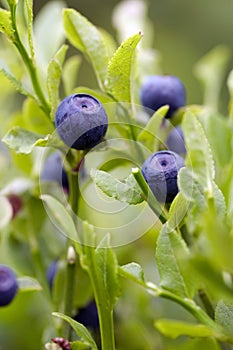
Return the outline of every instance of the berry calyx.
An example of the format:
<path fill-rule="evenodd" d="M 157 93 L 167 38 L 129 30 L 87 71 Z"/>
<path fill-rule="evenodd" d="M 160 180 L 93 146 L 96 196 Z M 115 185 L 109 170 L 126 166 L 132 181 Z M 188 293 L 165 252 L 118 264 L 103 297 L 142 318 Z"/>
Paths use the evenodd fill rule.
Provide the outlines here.
<path fill-rule="evenodd" d="M 146 159 L 142 166 L 142 173 L 151 190 L 158 201 L 164 203 L 171 203 L 177 194 L 178 192 L 177 178 L 180 168 L 184 166 L 184 159 L 179 155 L 174 152 L 170 151 L 160 151 L 153 154 Z"/>

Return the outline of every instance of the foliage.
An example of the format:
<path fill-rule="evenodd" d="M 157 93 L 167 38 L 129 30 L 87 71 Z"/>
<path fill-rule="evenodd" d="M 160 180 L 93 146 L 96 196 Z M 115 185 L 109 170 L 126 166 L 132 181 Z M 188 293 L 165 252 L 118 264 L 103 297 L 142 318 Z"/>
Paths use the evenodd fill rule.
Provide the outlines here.
<path fill-rule="evenodd" d="M 0 153 L 1 176 L 0 207 L 0 261 L 12 266 L 17 272 L 20 289 L 16 299 L 8 308 L 0 311 L 0 335 L 6 348 L 43 349 L 54 349 L 51 338 L 62 337 L 69 340 L 72 349 L 141 349 L 178 348 L 193 349 L 194 343 L 206 349 L 233 349 L 233 284 L 232 280 L 233 214 L 232 194 L 233 190 L 232 114 L 233 96 L 232 72 L 228 76 L 229 102 L 229 115 L 223 116 L 216 109 L 221 84 L 230 52 L 224 47 L 215 48 L 196 65 L 196 73 L 205 86 L 205 102 L 202 106 L 188 105 L 177 111 L 170 121 L 164 119 L 168 106 L 163 106 L 149 118 L 138 102 L 140 85 L 147 71 L 140 63 L 148 53 L 148 49 L 142 46 L 144 38 L 140 30 L 118 45 L 111 35 L 93 24 L 76 10 L 65 8 L 59 1 L 45 6 L 60 9 L 56 20 L 52 20 L 45 8 L 34 21 L 32 0 L 11 1 L 7 0 L 0 10 L 0 53 L 0 85 L 6 97 L 0 116 L 3 126 Z M 54 117 L 59 102 L 67 95 L 79 91 L 92 94 L 99 99 L 108 114 L 109 124 L 105 140 L 89 152 L 68 149 L 59 138 L 55 130 Z M 179 122 L 182 126 L 186 146 L 185 167 L 180 170 L 178 177 L 179 192 L 171 205 L 163 205 L 155 200 L 139 169 L 148 155 L 165 147 L 166 136 Z M 63 166 L 69 177 L 69 192 L 65 192 L 57 183 L 44 183 L 39 179 L 46 155 L 55 150 L 60 150 L 63 157 Z M 99 334 L 75 320 L 75 313 L 94 298 L 97 307 L 100 324 Z M 78 75 L 83 59 L 89 63 L 96 76 L 98 88 L 79 86 Z M 53 260 L 59 260 L 58 269 L 50 291 L 45 271 Z M 21 197 L 23 206 L 14 218 L 8 196 L 13 193 Z M 44 46 L 40 36 L 48 32 L 48 37 Z M 30 326 L 30 321 L 36 317 L 35 332 Z M 217 71 L 215 85 L 211 84 L 211 78 Z M 157 62 L 154 51 L 150 60 Z M 11 344 L 16 334 L 18 344 Z M 68 48 L 72 46 L 74 51 L 73 57 Z M 17 321 L 22 324 L 17 332 Z M 15 100 L 14 108 L 8 103 Z M 143 16 L 139 22 L 147 21 Z"/>

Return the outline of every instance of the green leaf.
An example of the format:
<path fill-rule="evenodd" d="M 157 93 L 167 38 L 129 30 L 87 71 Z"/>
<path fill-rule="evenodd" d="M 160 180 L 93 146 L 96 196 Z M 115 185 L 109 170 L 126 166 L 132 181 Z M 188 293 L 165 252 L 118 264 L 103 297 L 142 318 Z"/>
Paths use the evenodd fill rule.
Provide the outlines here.
<path fill-rule="evenodd" d="M 106 303 L 107 301 L 111 310 L 119 295 L 118 267 L 116 256 L 113 251 L 110 247 L 110 235 L 106 235 L 97 247 L 95 251 L 95 256 L 96 272 L 97 278 L 106 296 Z"/>
<path fill-rule="evenodd" d="M 199 80 L 203 83 L 204 87 L 204 104 L 212 108 L 217 111 L 218 109 L 218 103 L 222 86 L 223 80 L 225 77 L 225 73 L 227 66 L 229 60 L 231 55 L 230 49 L 224 45 L 219 45 L 214 48 L 203 57 L 201 59 L 196 65 L 194 69 L 195 74 Z"/>
<path fill-rule="evenodd" d="M 98 350 L 97 346 L 89 331 L 88 331 L 86 327 L 85 327 L 80 323 L 69 317 L 61 313 L 55 312 L 53 312 L 52 315 L 56 317 L 60 318 L 69 323 L 69 324 L 74 330 L 79 337 L 86 343 L 91 346 L 91 349 L 96 350 Z"/>
<path fill-rule="evenodd" d="M 25 276 L 17 279 L 19 286 L 20 292 L 25 292 L 38 291 L 42 290 L 42 288 L 38 281 L 33 278 L 26 276 Z"/>
<path fill-rule="evenodd" d="M 0 196 L 0 229 L 1 229 L 5 227 L 10 223 L 12 216 L 13 213 L 11 205 L 7 198 L 3 196 Z"/>
<path fill-rule="evenodd" d="M 216 267 L 212 260 L 216 257 L 213 255 L 210 259 L 204 256 L 196 255 L 191 260 L 192 267 L 194 268 L 194 272 L 197 276 L 197 277 L 206 287 L 214 297 L 217 300 L 224 299 L 231 303 L 233 302 L 233 289 L 229 284 L 225 282 L 223 275 L 222 269 Z"/>
<path fill-rule="evenodd" d="M 76 228 L 73 220 L 70 213 L 69 212 L 63 204 L 53 197 L 49 195 L 44 194 L 40 196 L 42 200 L 45 203 L 46 209 L 50 219 L 55 226 L 66 236 L 68 237 L 72 240 L 76 242 L 79 241 L 79 240 Z"/>
<path fill-rule="evenodd" d="M 72 350 L 92 350 L 92 348 L 90 347 L 91 346 L 80 341 L 72 341 L 71 344 Z"/>
<path fill-rule="evenodd" d="M 167 224 L 169 228 L 169 229 L 174 230 L 181 224 L 187 212 L 189 207 L 189 203 L 185 197 L 183 196 L 181 192 L 179 192 L 173 201 L 170 207 L 168 215 L 168 219 Z"/>
<path fill-rule="evenodd" d="M 180 191 L 185 198 L 189 201 L 193 203 L 198 207 L 200 211 L 206 208 L 207 206 L 206 200 L 202 190 L 202 187 L 194 177 L 192 170 L 185 167 L 183 167 L 179 172 L 178 180 L 178 184 Z"/>
<path fill-rule="evenodd" d="M 184 115 L 182 124 L 188 156 L 186 158 L 186 165 L 192 170 L 194 175 L 197 180 L 201 185 L 204 191 L 209 197 L 213 197 L 213 180 L 215 175 L 215 171 L 213 158 L 209 143 L 203 129 L 202 125 L 192 113 L 188 112 Z"/>
<path fill-rule="evenodd" d="M 35 55 L 33 41 L 33 1 L 31 0 L 27 0 L 25 1 L 27 12 L 27 25 L 28 41 L 30 50 L 31 58 L 33 59 Z"/>
<path fill-rule="evenodd" d="M 137 45 L 142 37 L 142 33 L 137 33 L 139 34 L 134 35 L 123 42 L 117 50 L 111 59 L 109 63 L 108 69 L 107 84 L 108 91 L 120 102 L 131 102 L 131 96 L 132 84 L 133 80 L 132 73 L 133 61 L 135 52 Z"/>
<path fill-rule="evenodd" d="M 218 324 L 221 325 L 226 333 L 227 334 L 233 336 L 233 302 L 231 303 L 226 303 L 222 300 L 220 300 L 217 305 L 215 311 L 215 319 Z"/>
<path fill-rule="evenodd" d="M 78 12 L 73 9 L 65 9 L 63 13 L 63 20 L 65 32 L 68 39 L 71 43 L 74 46 L 85 55 L 87 56 L 91 63 L 94 69 L 97 79 L 102 90 L 104 90 L 104 86 L 107 74 L 107 67 L 109 58 L 108 55 L 108 50 L 103 39 L 101 32 L 91 23 L 83 16 Z"/>
<path fill-rule="evenodd" d="M 52 147 L 57 148 L 65 152 L 66 154 L 67 150 L 67 147 L 60 138 L 56 132 L 55 130 L 52 134 L 49 134 L 45 136 L 46 137 L 40 139 L 36 142 L 35 146 L 40 147 Z"/>
<path fill-rule="evenodd" d="M 16 6 L 18 2 L 18 0 L 7 0 L 8 4 L 11 6 Z"/>
<path fill-rule="evenodd" d="M 199 349 L 204 350 L 221 350 L 221 346 L 220 346 L 218 341 L 215 339 L 208 337 L 210 338 L 191 338 L 184 342 L 183 346 L 179 346 L 179 350 L 195 350 Z"/>
<path fill-rule="evenodd" d="M 205 120 L 204 125 L 205 129 L 212 151 L 215 160 L 217 164 L 221 167 L 227 166 L 232 157 L 232 130 L 230 127 L 226 118 L 217 114 L 211 114 L 206 116 L 205 115 Z"/>
<path fill-rule="evenodd" d="M 130 204 L 137 204 L 142 202 L 143 200 L 140 189 L 132 174 L 127 178 L 123 181 L 120 181 L 108 173 L 104 171 L 95 169 L 91 169 L 90 175 L 95 183 L 107 196 L 112 197 L 122 202 L 126 202 Z"/>
<path fill-rule="evenodd" d="M 108 32 L 102 28 L 99 28 L 99 30 L 100 32 L 107 49 L 109 59 L 110 58 L 111 58 L 114 53 L 115 52 L 117 48 L 117 44 L 114 39 L 109 32 Z"/>
<path fill-rule="evenodd" d="M 194 295 L 195 291 L 195 285 L 193 279 L 188 270 L 185 261 L 189 255 L 189 251 L 184 241 L 178 233 L 169 229 L 168 225 L 164 224 L 162 228 L 159 236 L 157 241 L 156 254 L 156 260 L 157 262 L 161 280 L 160 283 L 163 288 L 168 290 L 182 297 L 186 297 L 190 298 Z"/>
<path fill-rule="evenodd" d="M 42 8 L 36 16 L 34 22 L 34 44 L 37 64 L 40 73 L 43 79 L 46 72 L 47 66 L 49 62 L 61 46 L 63 42 L 65 37 L 62 22 L 62 10 L 66 5 L 64 1 L 56 1 L 47 2 Z"/>
<path fill-rule="evenodd" d="M 43 112 L 34 99 L 30 98 L 27 98 L 24 102 L 23 107 L 23 111 L 22 113 L 25 124 L 28 130 L 38 133 L 45 134 L 52 133 L 54 129 L 48 119 L 45 113 Z"/>
<path fill-rule="evenodd" d="M 139 141 L 143 143 L 146 148 L 152 152 L 156 151 L 157 150 L 159 141 L 160 141 L 157 134 L 162 122 L 162 121 L 168 110 L 169 106 L 163 106 L 157 110 L 149 120 L 145 127 L 144 128 L 139 134 L 137 138 L 137 141 Z"/>
<path fill-rule="evenodd" d="M 208 327 L 202 324 L 192 324 L 180 321 L 164 319 L 159 319 L 161 320 L 156 321 L 154 325 L 162 334 L 168 337 L 175 339 L 180 336 L 184 335 L 192 337 L 209 337 L 213 336 L 213 331 Z"/>
<path fill-rule="evenodd" d="M 14 40 L 14 30 L 12 26 L 11 15 L 12 14 L 8 11 L 1 8 L 0 9 L 0 32 L 2 32 L 6 34 L 8 38 L 12 41 Z"/>
<path fill-rule="evenodd" d="M 224 217 L 227 211 L 225 198 L 222 192 L 219 188 L 215 182 L 213 183 L 214 197 L 214 201 L 216 212 L 217 212 L 219 217 Z"/>
<path fill-rule="evenodd" d="M 187 201 L 192 202 L 198 209 L 198 213 L 201 213 L 208 208 L 208 203 L 202 186 L 196 179 L 194 174 L 191 169 L 185 167 L 180 170 L 178 178 L 178 184 L 180 191 Z M 212 194 L 214 201 L 215 208 L 219 216 L 224 217 L 226 213 L 226 206 L 225 199 L 223 194 L 214 181 L 212 181 L 212 190 L 213 190 Z"/>
<path fill-rule="evenodd" d="M 82 60 L 81 62 L 81 57 L 77 55 L 76 55 L 67 59 L 65 63 L 64 64 L 62 75 L 62 79 L 66 96 L 72 94 L 77 82 L 78 74 L 80 67 Z"/>
<path fill-rule="evenodd" d="M 17 154 L 18 153 L 22 153 L 26 154 L 30 153 L 37 143 L 37 142 L 43 138 L 43 136 L 39 134 L 29 131 L 20 127 L 15 126 L 7 132 L 7 134 L 3 137 L 2 141 L 7 144 L 8 147 L 15 150 Z"/>
<path fill-rule="evenodd" d="M 138 264 L 134 262 L 127 264 L 120 267 L 119 266 L 120 272 L 120 274 L 123 273 L 124 277 L 130 278 L 131 279 L 136 282 L 140 283 L 144 283 L 144 272 L 141 266 Z"/>
<path fill-rule="evenodd" d="M 66 146 L 64 144 L 55 132 L 52 133 L 45 136 L 36 133 L 20 127 L 16 126 L 9 130 L 2 140 L 9 148 L 13 149 L 16 153 L 20 153 L 27 154 L 31 153 L 34 147 L 49 147 L 49 146 L 61 149 L 62 150 L 66 150 Z"/>
<path fill-rule="evenodd" d="M 17 91 L 26 96 L 33 98 L 35 98 L 35 97 L 31 91 L 20 81 L 19 81 L 11 71 L 7 64 L 1 58 L 0 60 L 0 72 L 4 75 Z"/>
<path fill-rule="evenodd" d="M 68 47 L 67 45 L 63 45 L 56 54 L 53 59 L 49 62 L 48 69 L 47 80 L 47 84 L 49 99 L 51 106 L 51 115 L 50 113 L 51 120 L 54 120 L 57 107 L 59 103 L 59 90 L 60 82 L 62 71 L 62 66 L 65 59 L 66 54 Z"/>

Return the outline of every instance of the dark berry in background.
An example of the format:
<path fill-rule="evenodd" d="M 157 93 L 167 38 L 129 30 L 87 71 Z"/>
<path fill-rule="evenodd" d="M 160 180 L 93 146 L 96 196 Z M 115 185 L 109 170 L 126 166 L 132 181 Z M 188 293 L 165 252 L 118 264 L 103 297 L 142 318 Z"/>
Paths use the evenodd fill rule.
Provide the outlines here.
<path fill-rule="evenodd" d="M 165 117 L 170 118 L 177 109 L 185 105 L 186 101 L 186 93 L 185 88 L 183 84 L 179 78 L 175 76 L 163 75 L 151 75 L 146 78 L 141 87 L 140 94 L 140 98 L 142 105 L 147 109 L 148 113 L 152 115 L 154 111 L 165 105 L 170 105 L 169 109 Z"/>
<path fill-rule="evenodd" d="M 67 191 L 69 190 L 68 177 L 66 172 L 63 167 L 61 154 L 58 150 L 57 152 L 51 153 L 44 162 L 40 177 L 41 181 L 56 182 L 61 186 Z"/>
<path fill-rule="evenodd" d="M 99 322 L 98 313 L 95 301 L 93 300 L 91 300 L 86 306 L 79 309 L 77 314 L 74 318 L 77 322 L 81 323 L 86 327 L 93 330 L 98 330 L 99 326 Z"/>
<path fill-rule="evenodd" d="M 169 134 L 166 141 L 166 145 L 168 149 L 177 153 L 181 155 L 185 155 L 186 153 L 186 148 L 184 139 L 184 135 L 181 126 L 177 126 L 177 127 L 172 129 Z"/>
<path fill-rule="evenodd" d="M 146 159 L 142 166 L 142 173 L 145 179 L 156 198 L 159 202 L 166 203 L 171 203 L 178 192 L 177 177 L 179 169 L 184 166 L 184 159 L 179 155 L 174 152 L 170 151 L 160 151 L 153 154 Z"/>
<path fill-rule="evenodd" d="M 89 150 L 101 142 L 107 130 L 108 124 L 108 118 L 104 109 L 99 100 L 90 95 L 81 93 L 77 94 L 74 94 L 67 97 L 60 103 L 56 112 L 55 123 L 57 131 L 60 137 L 67 146 L 79 150 Z"/>
<path fill-rule="evenodd" d="M 12 209 L 12 219 L 15 218 L 15 217 L 20 211 L 23 205 L 22 199 L 17 195 L 15 194 L 10 194 L 6 196 L 8 197 L 7 198 L 11 205 Z"/>
<path fill-rule="evenodd" d="M 57 272 L 58 265 L 58 261 L 56 260 L 54 260 L 49 266 L 46 272 L 46 275 L 47 279 L 50 289 L 51 290 L 52 290 L 54 279 Z"/>
<path fill-rule="evenodd" d="M 0 265 L 0 306 L 5 306 L 11 303 L 15 296 L 17 292 L 18 288 L 18 284 L 17 279 L 12 269 L 7 266 L 3 265 Z"/>

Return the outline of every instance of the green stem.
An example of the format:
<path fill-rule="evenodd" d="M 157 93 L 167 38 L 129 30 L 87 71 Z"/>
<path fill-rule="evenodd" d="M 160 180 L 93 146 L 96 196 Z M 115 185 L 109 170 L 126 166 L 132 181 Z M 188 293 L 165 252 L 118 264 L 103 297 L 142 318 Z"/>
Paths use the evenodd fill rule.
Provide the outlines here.
<path fill-rule="evenodd" d="M 113 310 L 105 304 L 108 302 L 103 298 L 103 294 L 102 292 L 103 288 L 100 288 L 99 283 L 98 285 L 98 280 L 96 279 L 95 272 L 90 269 L 89 274 L 91 281 L 93 289 L 98 312 L 100 326 L 101 344 L 101 349 L 104 350 L 115 350 L 114 324 L 113 319 Z"/>
<path fill-rule="evenodd" d="M 18 29 L 16 23 L 16 6 L 12 5 L 11 8 L 11 12 L 12 26 L 14 30 L 14 44 L 18 50 L 29 72 L 32 84 L 35 92 L 40 103 L 40 108 L 44 111 L 50 121 L 50 108 L 47 102 L 40 85 L 36 68 L 33 62 L 33 61 L 28 54 L 19 36 Z"/>
<path fill-rule="evenodd" d="M 68 173 L 69 181 L 69 202 L 73 212 L 73 218 L 76 224 L 77 224 L 77 219 L 78 203 L 80 192 L 78 181 L 78 172 L 75 172 L 71 171 Z"/>
<path fill-rule="evenodd" d="M 188 247 L 191 247 L 193 244 L 193 240 L 187 229 L 186 225 L 184 225 L 186 224 L 182 225 L 179 229 L 182 237 L 186 243 Z"/>
<path fill-rule="evenodd" d="M 140 146 L 137 141 L 137 137 L 135 133 L 135 129 L 133 123 L 132 125 L 133 118 L 131 118 L 131 117 L 126 109 L 125 107 L 126 119 L 129 125 L 131 136 L 132 140 L 134 141 L 133 146 L 134 147 L 133 152 L 136 148 L 137 156 L 138 158 L 139 156 L 139 159 L 142 163 L 145 159 L 144 158 L 143 153 Z"/>
<path fill-rule="evenodd" d="M 173 293 L 167 290 L 163 289 L 161 289 L 154 284 L 155 283 L 149 283 L 151 282 L 146 283 L 142 280 L 137 279 L 135 280 L 134 276 L 128 274 L 124 269 L 120 268 L 118 270 L 120 276 L 124 277 L 125 278 L 132 279 L 133 281 L 147 289 L 151 294 L 157 297 L 159 297 L 170 300 L 180 305 L 186 309 L 189 312 L 198 320 L 205 325 L 209 327 L 215 331 L 219 338 L 223 338 L 224 336 L 222 335 L 220 330 L 218 326 L 214 321 L 213 319 L 208 316 L 206 312 L 197 305 L 192 299 L 184 298 L 180 297 Z"/>
<path fill-rule="evenodd" d="M 207 315 L 205 311 L 198 306 L 192 299 L 188 299 L 182 298 L 168 291 L 164 290 L 160 290 L 157 296 L 167 299 L 171 300 L 177 303 L 182 306 L 188 311 L 198 320 L 202 323 L 211 328 L 217 331 L 219 331 L 218 327 L 214 321 Z"/>
<path fill-rule="evenodd" d="M 135 129 L 133 124 L 132 121 L 134 121 L 134 120 L 129 113 L 126 107 L 113 96 L 112 94 L 108 93 L 106 94 L 116 103 L 121 107 L 124 112 L 126 122 L 125 124 L 129 125 L 129 126 L 131 137 L 132 140 L 135 141 L 134 146 L 133 144 L 134 148 L 132 151 L 134 152 L 136 148 L 137 157 L 139 157 L 139 160 L 143 162 L 145 160 L 143 154 L 142 150 L 137 141 L 137 137 L 135 133 Z M 132 110 L 131 108 L 131 112 L 132 114 Z"/>
<path fill-rule="evenodd" d="M 75 284 L 76 262 L 76 257 L 75 248 L 72 241 L 68 237 L 67 246 L 67 257 L 66 272 L 66 276 L 64 286 L 65 293 L 64 300 L 64 314 L 68 316 L 72 316 L 73 304 L 74 295 L 75 291 Z M 78 205 L 79 193 L 79 188 L 77 179 L 79 174 L 71 171 L 69 173 L 69 202 L 73 212 L 73 218 L 75 223 L 77 224 L 76 218 Z M 64 322 L 64 330 L 63 328 L 64 336 L 69 339 L 71 336 L 71 329 L 70 325 Z"/>
<path fill-rule="evenodd" d="M 198 292 L 198 294 L 203 304 L 208 315 L 213 319 L 214 319 L 215 314 L 213 306 L 208 296 L 204 290 L 202 289 L 201 288 Z"/>
<path fill-rule="evenodd" d="M 75 251 L 72 245 L 68 247 L 67 260 L 66 270 L 65 287 L 65 294 L 64 298 L 65 302 L 64 307 L 64 314 L 71 317 L 72 316 L 73 306 L 73 301 L 75 290 L 75 280 L 76 262 Z M 69 324 L 65 322 L 64 323 L 63 336 L 68 339 L 72 338 L 71 337 L 71 328 Z"/>
<path fill-rule="evenodd" d="M 101 350 L 115 350 L 115 337 L 114 332 L 113 311 L 113 307 L 111 303 L 106 298 L 106 293 L 103 293 L 106 287 L 103 282 L 98 276 L 99 272 L 95 257 L 95 247 L 94 243 L 95 237 L 93 230 L 88 224 L 84 223 L 84 233 L 86 241 L 85 244 L 85 253 L 84 264 L 83 266 L 87 271 L 90 278 L 94 294 L 94 296 L 98 312 L 100 326 L 101 346 Z"/>

